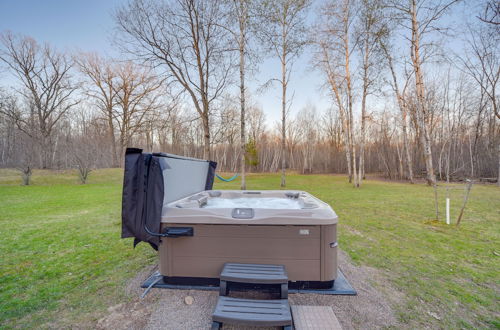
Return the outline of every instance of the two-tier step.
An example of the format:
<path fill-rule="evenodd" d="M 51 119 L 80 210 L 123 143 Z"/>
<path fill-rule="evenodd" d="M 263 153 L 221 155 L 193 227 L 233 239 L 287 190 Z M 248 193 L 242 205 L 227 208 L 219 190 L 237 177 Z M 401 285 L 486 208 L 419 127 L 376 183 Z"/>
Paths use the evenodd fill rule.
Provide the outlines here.
<path fill-rule="evenodd" d="M 231 283 L 262 284 L 279 286 L 281 299 L 287 299 L 288 295 L 288 278 L 284 265 L 278 265 L 252 264 L 230 263 L 226 263 L 220 275 L 220 296 L 227 296 Z"/>
<path fill-rule="evenodd" d="M 292 329 L 292 317 L 288 300 L 288 277 L 284 266 L 280 265 L 249 264 L 231 263 L 226 263 L 220 275 L 220 296 L 213 314 L 213 320 L 212 329 L 220 329 L 223 323 L 236 325 L 259 326 L 281 326 L 285 329 Z M 257 284 L 262 285 L 275 285 L 279 286 L 281 299 L 262 300 L 226 297 L 233 283 Z"/>

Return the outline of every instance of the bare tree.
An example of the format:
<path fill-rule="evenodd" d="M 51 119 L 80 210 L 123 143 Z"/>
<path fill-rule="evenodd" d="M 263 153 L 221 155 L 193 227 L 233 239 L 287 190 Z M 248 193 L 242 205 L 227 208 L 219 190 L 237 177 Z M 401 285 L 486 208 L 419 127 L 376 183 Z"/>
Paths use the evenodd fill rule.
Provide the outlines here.
<path fill-rule="evenodd" d="M 316 109 L 314 105 L 309 104 L 301 110 L 297 115 L 297 124 L 301 141 L 301 146 L 302 158 L 301 156 L 302 164 L 302 173 L 307 174 L 313 173 L 313 167 L 315 151 L 315 147 L 317 143 L 318 137 L 317 120 Z"/>
<path fill-rule="evenodd" d="M 247 46 L 249 39 L 249 28 L 251 24 L 250 8 L 253 4 L 253 0 L 229 0 L 228 8 L 225 25 L 232 36 L 238 52 L 239 60 L 239 90 L 240 94 L 239 98 L 240 102 L 240 165 L 241 189 L 246 190 L 246 162 L 245 158 L 246 152 L 246 94 L 245 79 L 247 68 L 247 58 L 251 52 Z"/>
<path fill-rule="evenodd" d="M 350 33 L 351 25 L 353 20 L 352 15 L 352 9 L 351 0 L 344 0 L 341 6 L 341 19 L 342 23 L 340 33 L 340 37 L 344 58 L 344 67 L 345 77 L 344 75 L 345 82 L 346 100 L 347 104 L 346 108 L 347 112 L 347 127 L 348 141 L 350 150 L 352 171 L 354 186 L 359 188 L 356 161 L 356 151 L 354 139 L 354 130 L 353 107 L 353 88 L 351 78 L 351 52 Z"/>
<path fill-rule="evenodd" d="M 163 81 L 159 79 L 149 68 L 137 65 L 131 62 L 125 62 L 118 65 L 116 73 L 116 81 L 113 88 L 116 95 L 116 105 L 113 109 L 113 114 L 119 134 L 120 157 L 123 157 L 126 148 L 130 143 L 132 138 L 142 129 L 147 115 L 159 109 L 162 105 L 162 91 Z"/>
<path fill-rule="evenodd" d="M 4 164 L 15 168 L 21 172 L 23 185 L 30 185 L 32 173 L 32 171 L 35 165 L 35 145 L 36 141 L 29 135 L 24 132 L 27 131 L 29 132 L 34 131 L 34 120 L 28 120 L 32 127 L 17 120 L 21 115 L 17 102 L 14 96 L 8 94 L 0 90 L 0 115 L 10 122 L 11 130 L 15 127 L 20 131 L 20 134 L 14 134 L 17 132 L 12 132 L 13 137 L 12 142 L 13 146 L 12 154 L 9 155 L 8 159 L 4 160 Z M 9 148 L 2 148 L 2 157 L 6 149 L 11 149 Z"/>
<path fill-rule="evenodd" d="M 344 146 L 349 182 L 352 182 L 352 163 L 351 150 L 349 141 L 350 137 L 348 133 L 348 119 L 345 102 L 342 94 L 343 74 L 343 70 L 339 64 L 343 60 L 339 57 L 339 53 L 335 51 L 334 43 L 329 40 L 329 35 L 327 30 L 325 34 L 321 33 L 316 43 L 318 49 L 315 57 L 316 64 L 324 74 L 328 87 L 328 89 L 338 110 L 340 122 L 340 136 Z"/>
<path fill-rule="evenodd" d="M 498 119 L 500 119 L 500 111 L 498 108 L 498 99 L 497 92 L 500 79 L 500 36 L 492 29 L 481 27 L 471 28 L 467 42 L 468 49 L 464 57 L 459 57 L 463 65 L 465 71 L 477 84 L 481 91 L 485 93 L 491 104 L 493 112 Z"/>
<path fill-rule="evenodd" d="M 73 63 L 68 56 L 55 50 L 48 45 L 39 45 L 34 39 L 23 36 L 17 36 L 8 32 L 0 35 L 0 61 L 6 63 L 9 70 L 18 80 L 21 87 L 17 90 L 24 98 L 23 106 L 19 105 L 18 111 L 4 113 L 16 121 L 18 128 L 39 143 L 41 151 L 41 168 L 48 168 L 52 167 L 52 160 L 54 144 L 51 140 L 55 126 L 64 115 L 79 102 L 74 96 L 78 86 L 71 81 L 71 70 Z"/>
<path fill-rule="evenodd" d="M 467 48 L 465 52 L 465 56 L 459 56 L 458 58 L 462 65 L 463 69 L 473 80 L 480 89 L 481 98 L 486 100 L 497 119 L 500 119 L 500 111 L 498 108 L 498 97 L 497 92 L 500 79 L 500 42 L 499 31 L 497 26 L 486 25 L 483 23 L 473 25 L 469 27 L 467 42 Z M 500 143 L 497 142 L 498 167 L 497 184 L 500 185 Z M 479 106 L 477 125 L 480 123 L 479 118 L 485 106 Z M 497 12 L 500 5 L 497 4 Z M 479 136 L 476 135 L 475 142 Z"/>
<path fill-rule="evenodd" d="M 0 87 L 0 164 L 5 164 L 9 163 L 12 157 L 14 149 L 16 133 L 17 130 L 15 121 L 10 117 L 4 114 L 7 112 L 11 112 L 10 107 L 15 106 L 15 100 L 9 95 Z"/>
<path fill-rule="evenodd" d="M 260 27 L 257 33 L 267 51 L 271 53 L 279 59 L 281 66 L 281 78 L 271 80 L 278 81 L 282 88 L 281 103 L 282 110 L 281 127 L 282 140 L 281 143 L 282 148 L 281 169 L 281 188 L 286 186 L 286 119 L 288 108 L 292 101 L 287 99 L 287 89 L 291 74 L 294 61 L 302 52 L 308 41 L 306 37 L 306 28 L 305 15 L 310 4 L 310 0 L 271 0 L 269 1 L 262 1 L 256 9 Z"/>
<path fill-rule="evenodd" d="M 253 106 L 249 106 L 247 110 L 247 114 L 248 130 L 250 138 L 254 141 L 260 141 L 263 134 L 266 128 L 265 125 L 265 115 L 261 107 L 255 105 Z"/>
<path fill-rule="evenodd" d="M 452 5 L 458 2 L 458 0 L 441 0 L 430 3 L 426 0 L 411 0 L 406 3 L 401 3 L 398 1 L 391 2 L 391 6 L 395 11 L 401 25 L 410 31 L 411 35 L 408 39 L 410 42 L 410 56 L 415 77 L 416 104 L 415 113 L 418 127 L 420 131 L 420 138 L 423 151 L 426 168 L 426 177 L 428 185 L 436 185 L 436 179 L 433 166 L 432 149 L 432 144 L 429 123 L 429 110 L 426 103 L 426 93 L 423 66 L 425 56 L 422 55 L 424 45 L 423 38 L 428 34 L 434 32 L 445 31 L 436 24 Z"/>
<path fill-rule="evenodd" d="M 161 139 L 161 136 L 165 136 L 163 132 L 167 133 L 171 130 L 174 134 L 173 144 L 175 145 L 178 138 L 176 133 L 183 130 L 182 126 L 186 124 L 184 119 L 177 122 L 177 119 L 181 118 L 180 95 L 172 92 L 168 85 L 164 85 L 159 92 L 160 93 L 164 94 L 161 101 L 161 106 L 156 109 L 150 109 L 143 120 L 143 129 L 141 129 L 141 133 L 146 139 L 146 150 L 151 151 L 152 152 Z"/>
<path fill-rule="evenodd" d="M 381 38 L 377 41 L 380 45 L 381 49 L 385 56 L 389 70 L 391 74 L 392 82 L 392 87 L 396 96 L 397 102 L 401 115 L 402 130 L 404 151 L 408 170 L 408 179 L 410 183 L 414 183 L 413 165 L 409 143 L 408 130 L 409 123 L 408 108 L 404 97 L 405 91 L 409 82 L 407 78 L 402 90 L 399 85 L 395 67 L 394 61 L 388 46 L 386 38 Z"/>
<path fill-rule="evenodd" d="M 432 154 L 430 137 L 428 123 L 426 119 L 427 111 L 425 101 L 425 89 L 420 52 L 421 28 L 420 29 L 417 13 L 417 5 L 416 0 L 412 0 L 408 11 L 411 21 L 411 57 L 415 74 L 415 79 L 417 98 L 416 109 L 415 113 L 420 130 L 421 143 L 424 151 L 424 156 L 426 167 L 427 183 L 430 185 L 436 185 L 436 180 L 434 172 Z"/>
<path fill-rule="evenodd" d="M 91 171 L 96 167 L 99 156 L 99 141 L 96 137 L 95 130 L 99 128 L 93 125 L 93 124 L 97 118 L 93 117 L 91 113 L 86 109 L 80 109 L 77 115 L 76 121 L 77 123 L 76 129 L 77 133 L 73 138 L 71 142 L 71 154 L 72 160 L 77 168 L 80 181 L 82 184 L 86 184 Z"/>
<path fill-rule="evenodd" d="M 464 198 L 462 206 L 458 217 L 456 222 L 456 226 L 459 226 L 465 210 L 473 183 L 474 182 L 470 180 L 466 180 L 466 182 L 464 192 Z"/>
<path fill-rule="evenodd" d="M 359 19 L 356 33 L 361 57 L 362 100 L 361 101 L 361 120 L 359 150 L 359 161 L 358 182 L 355 183 L 357 187 L 361 186 L 364 175 L 365 167 L 365 142 L 366 138 L 367 98 L 373 91 L 378 78 L 380 78 L 381 66 L 381 55 L 382 53 L 379 40 L 385 37 L 387 33 L 387 25 L 384 20 L 383 8 L 383 4 L 381 0 L 361 0 L 358 13 Z"/>
<path fill-rule="evenodd" d="M 107 130 L 107 123 L 102 117 L 101 113 L 95 109 L 92 102 L 82 102 L 79 107 L 75 109 L 62 126 L 59 133 L 62 135 L 62 148 L 64 152 L 60 157 L 64 158 L 66 162 L 65 168 L 76 168 L 80 182 L 83 184 L 87 183 L 89 176 L 94 169 L 105 167 L 109 167 L 112 163 L 112 159 L 108 142 L 109 136 Z M 139 146 L 142 146 L 142 142 Z"/>
<path fill-rule="evenodd" d="M 115 85 L 117 78 L 116 66 L 112 63 L 113 61 L 105 59 L 96 54 L 86 54 L 83 53 L 75 55 L 75 60 L 78 65 L 79 69 L 85 76 L 88 80 L 85 89 L 85 93 L 95 101 L 97 107 L 103 115 L 106 121 L 108 128 L 109 139 L 112 149 L 112 167 L 118 167 L 119 165 L 115 133 L 114 114 L 114 110 L 117 100 L 116 96 L 118 89 Z"/>
<path fill-rule="evenodd" d="M 221 16 L 221 3 L 216 1 L 186 0 L 171 1 L 153 0 L 132 0 L 127 5 L 120 8 L 115 15 L 116 22 L 123 37 L 119 42 L 125 50 L 145 61 L 166 69 L 166 78 L 174 80 L 189 96 L 202 122 L 204 147 L 202 156 L 206 159 L 210 158 L 210 117 L 212 104 L 217 101 L 228 84 L 233 61 L 228 60 L 229 54 L 227 45 L 229 37 L 227 31 L 218 23 Z"/>
<path fill-rule="evenodd" d="M 486 0 L 485 3 L 483 12 L 477 17 L 483 22 L 497 26 L 500 26 L 500 2 L 499 2 L 495 0 Z"/>
<path fill-rule="evenodd" d="M 23 185 L 30 185 L 32 173 L 35 166 L 35 162 L 34 158 L 35 152 L 35 147 L 33 138 L 23 133 L 23 134 L 17 142 L 17 147 L 22 151 L 17 154 L 14 167 L 21 172 L 22 179 Z"/>
<path fill-rule="evenodd" d="M 239 34 L 238 37 L 239 63 L 240 85 L 240 147 L 241 151 L 240 164 L 241 186 L 242 191 L 246 189 L 246 147 L 245 108 L 245 72 L 246 70 L 245 65 L 246 53 L 247 33 L 247 29 L 249 17 L 248 6 L 249 5 L 247 0 L 234 0 L 234 10 L 238 19 Z"/>
<path fill-rule="evenodd" d="M 349 178 L 349 182 L 353 182 L 355 187 L 359 186 L 358 184 L 356 160 L 356 152 L 354 138 L 353 95 L 353 87 L 351 79 L 351 53 L 353 46 L 350 41 L 352 20 L 353 22 L 352 4 L 350 0 L 344 0 L 338 3 L 333 1 L 325 3 L 321 10 L 320 15 L 324 24 L 318 27 L 318 32 L 316 38 L 317 52 L 315 61 L 324 74 L 331 93 L 338 108 L 342 125 L 346 154 Z"/>

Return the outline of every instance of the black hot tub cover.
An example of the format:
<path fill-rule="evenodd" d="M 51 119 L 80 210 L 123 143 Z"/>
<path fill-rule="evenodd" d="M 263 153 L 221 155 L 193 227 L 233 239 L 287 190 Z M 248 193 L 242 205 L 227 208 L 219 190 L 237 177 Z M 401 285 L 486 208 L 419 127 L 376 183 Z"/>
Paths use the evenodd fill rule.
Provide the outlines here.
<path fill-rule="evenodd" d="M 160 230 L 162 209 L 164 204 L 204 190 L 211 190 L 213 185 L 216 166 L 215 162 L 162 153 L 143 153 L 142 149 L 132 148 L 127 148 L 125 156 L 125 163 L 122 202 L 122 238 L 134 237 L 134 246 L 142 241 L 147 242 L 156 250 L 160 241 Z"/>

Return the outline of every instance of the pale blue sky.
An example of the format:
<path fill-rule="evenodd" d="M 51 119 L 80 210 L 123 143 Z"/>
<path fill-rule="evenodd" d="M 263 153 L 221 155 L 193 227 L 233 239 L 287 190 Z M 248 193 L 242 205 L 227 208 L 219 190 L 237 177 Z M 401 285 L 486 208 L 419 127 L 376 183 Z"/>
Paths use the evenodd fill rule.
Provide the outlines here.
<path fill-rule="evenodd" d="M 113 22 L 110 15 L 114 7 L 124 1 L 120 0 L 83 0 L 79 1 L 71 0 L 0 0 L 0 31 L 8 30 L 30 36 L 39 41 L 45 41 L 61 48 L 71 50 L 77 48 L 91 51 L 108 52 L 111 48 L 107 39 L 110 31 L 113 27 Z"/>
<path fill-rule="evenodd" d="M 114 28 L 114 22 L 112 18 L 112 12 L 119 5 L 128 0 L 0 0 L 0 31 L 8 30 L 30 36 L 41 42 L 48 42 L 61 49 L 71 51 L 75 50 L 94 51 L 106 55 L 117 55 L 116 49 L 111 45 L 110 38 Z M 322 80 L 318 72 L 312 70 L 309 62 L 310 54 L 306 52 L 295 64 L 288 95 L 294 94 L 293 103 L 291 109 L 292 114 L 296 113 L 308 103 L 315 105 L 319 113 L 330 107 L 330 99 L 319 90 Z M 260 66 L 259 72 L 249 83 L 253 100 L 262 106 L 267 117 L 267 126 L 271 128 L 280 117 L 280 87 L 276 85 L 263 94 L 256 94 L 257 87 L 269 79 L 280 75 L 280 67 L 276 60 L 266 60 Z M 456 21 L 461 16 L 467 14 L 462 6 L 456 10 L 460 13 L 453 15 Z M 472 8 L 476 9 L 478 1 L 469 1 Z"/>
<path fill-rule="evenodd" d="M 127 1 L 125 0 L 12 0 L 0 0 L 0 31 L 9 30 L 13 32 L 28 35 L 41 42 L 48 42 L 61 49 L 71 51 L 78 49 L 86 51 L 95 51 L 103 54 L 112 55 L 117 53 L 111 44 L 110 37 L 114 27 L 112 13 L 116 6 Z M 295 113 L 309 102 L 316 105 L 319 112 L 328 107 L 329 99 L 318 90 L 321 80 L 318 74 L 310 69 L 309 58 L 306 53 L 295 65 L 290 86 L 289 96 L 295 91 L 291 112 Z M 260 104 L 266 113 L 267 124 L 270 128 L 280 116 L 280 87 L 276 85 L 263 94 L 255 94 L 258 85 L 273 77 L 277 77 L 281 74 L 279 64 L 272 60 L 267 60 L 261 64 L 259 72 L 256 77 L 251 78 L 250 84 L 250 91 L 253 95 L 253 100 Z"/>

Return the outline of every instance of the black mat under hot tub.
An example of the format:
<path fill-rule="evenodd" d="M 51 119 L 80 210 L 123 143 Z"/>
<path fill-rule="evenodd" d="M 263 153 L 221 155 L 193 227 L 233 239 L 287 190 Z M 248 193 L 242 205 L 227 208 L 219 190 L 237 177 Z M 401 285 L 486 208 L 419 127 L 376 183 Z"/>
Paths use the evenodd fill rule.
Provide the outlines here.
<path fill-rule="evenodd" d="M 189 284 L 190 279 L 186 279 L 183 281 L 178 281 L 174 284 L 170 283 L 165 283 L 163 277 L 159 272 L 156 272 L 151 275 L 142 283 L 141 288 L 148 288 L 150 287 L 155 288 L 174 289 L 187 290 L 198 290 L 219 291 L 219 286 L 213 282 L 217 279 L 208 279 L 203 283 L 196 285 Z M 341 270 L 339 269 L 337 278 L 334 282 L 332 287 L 323 289 L 316 289 L 306 288 L 296 289 L 290 288 L 288 293 L 310 293 L 330 295 L 356 295 L 357 293 L 345 277 Z M 246 291 L 255 289 L 255 286 L 251 286 L 237 285 L 237 283 L 231 283 L 231 290 L 242 291 Z"/>

